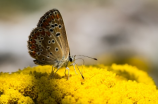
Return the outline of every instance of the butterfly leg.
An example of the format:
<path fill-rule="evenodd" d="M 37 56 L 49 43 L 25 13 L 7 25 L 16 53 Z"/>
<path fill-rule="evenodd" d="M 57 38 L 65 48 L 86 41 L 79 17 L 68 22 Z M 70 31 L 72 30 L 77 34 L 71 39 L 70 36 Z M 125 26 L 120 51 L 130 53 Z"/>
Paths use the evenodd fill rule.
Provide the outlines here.
<path fill-rule="evenodd" d="M 68 70 L 68 81 L 69 79 L 69 73 L 70 69 L 67 67 L 66 66 L 65 74 L 66 76 L 66 70 Z"/>
<path fill-rule="evenodd" d="M 78 67 L 78 64 L 75 63 L 75 64 L 77 67 L 77 68 L 81 75 L 84 80 L 84 77 Z"/>
<path fill-rule="evenodd" d="M 72 65 L 73 65 L 75 73 L 78 74 L 76 71 L 75 66 L 77 64 L 73 63 Z"/>
<path fill-rule="evenodd" d="M 53 66 L 52 69 L 52 70 L 49 76 L 49 79 L 52 79 L 54 75 L 54 70 L 55 70 Z"/>
<path fill-rule="evenodd" d="M 64 74 L 65 72 L 65 77 L 66 75 L 66 68 Z"/>
<path fill-rule="evenodd" d="M 52 79 L 56 73 L 59 69 L 60 68 L 57 68 L 56 72 L 54 67 L 52 67 L 52 71 L 49 77 L 49 79 Z"/>

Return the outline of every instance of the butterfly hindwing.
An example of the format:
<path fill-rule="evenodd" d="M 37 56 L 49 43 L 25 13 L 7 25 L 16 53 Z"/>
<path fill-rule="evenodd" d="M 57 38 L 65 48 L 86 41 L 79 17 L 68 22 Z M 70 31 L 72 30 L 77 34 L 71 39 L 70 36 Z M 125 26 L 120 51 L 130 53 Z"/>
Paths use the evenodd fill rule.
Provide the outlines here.
<path fill-rule="evenodd" d="M 62 52 L 60 46 L 57 41 L 56 37 L 52 35 L 51 34 L 47 29 L 43 28 L 35 28 L 31 33 L 29 37 L 28 46 L 30 55 L 37 60 L 33 61 L 36 63 L 34 64 L 47 65 L 55 65 L 55 63 L 56 63 L 60 60 L 62 60 Z"/>

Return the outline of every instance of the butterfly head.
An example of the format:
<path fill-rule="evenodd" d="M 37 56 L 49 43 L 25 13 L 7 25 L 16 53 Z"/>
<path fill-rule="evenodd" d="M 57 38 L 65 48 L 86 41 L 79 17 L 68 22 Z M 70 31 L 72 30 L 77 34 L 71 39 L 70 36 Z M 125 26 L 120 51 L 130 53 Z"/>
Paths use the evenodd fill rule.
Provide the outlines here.
<path fill-rule="evenodd" d="M 75 56 L 77 55 L 71 56 L 70 57 L 70 53 L 68 59 L 65 63 L 66 68 L 68 66 L 69 66 L 73 65 L 75 61 Z"/>
<path fill-rule="evenodd" d="M 72 56 L 69 56 L 69 60 L 72 64 L 75 60 L 75 57 L 76 55 Z"/>

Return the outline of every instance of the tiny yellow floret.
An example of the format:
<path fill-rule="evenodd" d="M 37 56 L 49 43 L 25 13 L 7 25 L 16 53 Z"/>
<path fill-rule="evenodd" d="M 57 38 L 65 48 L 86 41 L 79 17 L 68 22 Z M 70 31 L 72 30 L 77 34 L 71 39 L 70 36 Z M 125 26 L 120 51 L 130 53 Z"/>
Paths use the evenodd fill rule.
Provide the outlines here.
<path fill-rule="evenodd" d="M 154 82 L 150 76 L 145 72 L 133 66 L 127 65 L 118 65 L 114 64 L 111 66 L 98 65 L 96 66 L 78 66 L 84 77 L 83 80 L 78 70 L 77 72 L 78 74 L 75 73 L 73 66 L 69 67 L 70 71 L 69 80 L 67 78 L 67 73 L 65 74 L 65 68 L 61 68 L 53 77 L 55 78 L 49 79 L 49 76 L 53 66 L 44 66 L 28 67 L 18 71 L 10 74 L 8 73 L 0 73 L 0 104 L 158 104 L 158 91 Z M 77 71 L 77 66 L 76 69 Z"/>

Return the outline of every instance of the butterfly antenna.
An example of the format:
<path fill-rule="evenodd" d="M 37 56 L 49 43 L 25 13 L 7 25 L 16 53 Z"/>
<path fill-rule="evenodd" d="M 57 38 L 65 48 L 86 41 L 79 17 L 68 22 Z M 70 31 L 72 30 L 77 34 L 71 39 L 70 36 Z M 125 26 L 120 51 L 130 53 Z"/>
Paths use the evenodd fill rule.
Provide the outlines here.
<path fill-rule="evenodd" d="M 77 56 L 81 56 L 93 59 L 93 60 L 97 60 L 97 58 L 95 58 L 83 55 L 75 55 Z"/>
<path fill-rule="evenodd" d="M 85 62 L 84 59 L 80 58 L 78 58 L 75 60 L 82 59 L 83 63 L 82 64 L 82 68 L 83 70 L 83 66 Z"/>
<path fill-rule="evenodd" d="M 84 79 L 84 77 L 78 67 L 78 64 L 75 63 L 75 64 L 77 67 L 77 68 L 79 71 L 83 79 Z"/>
<path fill-rule="evenodd" d="M 82 59 L 83 63 L 82 65 L 84 65 L 85 61 L 84 63 L 84 59 L 80 58 L 78 58 L 74 60 Z"/>

